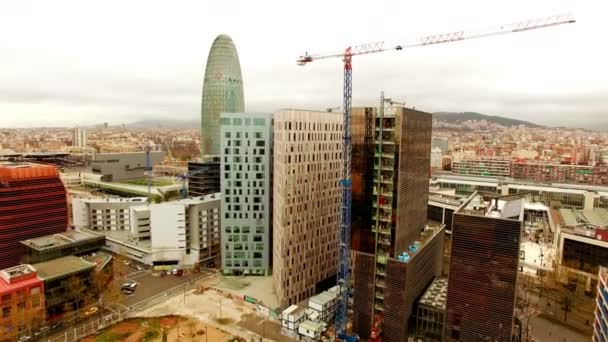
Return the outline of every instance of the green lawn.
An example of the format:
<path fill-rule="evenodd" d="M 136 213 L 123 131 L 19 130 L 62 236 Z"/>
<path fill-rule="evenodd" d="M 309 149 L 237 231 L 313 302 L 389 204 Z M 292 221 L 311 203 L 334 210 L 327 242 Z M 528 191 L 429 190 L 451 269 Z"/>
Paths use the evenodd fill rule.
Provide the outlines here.
<path fill-rule="evenodd" d="M 139 179 L 134 179 L 121 182 L 122 183 L 134 185 L 147 186 L 148 182 L 147 178 L 137 178 Z M 172 181 L 155 179 L 151 179 L 149 180 L 151 186 L 166 186 L 175 184 Z"/>

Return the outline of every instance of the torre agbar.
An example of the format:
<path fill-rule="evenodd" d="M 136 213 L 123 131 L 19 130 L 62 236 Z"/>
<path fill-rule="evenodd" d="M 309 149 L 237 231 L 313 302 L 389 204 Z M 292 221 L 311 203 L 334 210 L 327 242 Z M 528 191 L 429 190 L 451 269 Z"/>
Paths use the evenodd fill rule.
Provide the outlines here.
<path fill-rule="evenodd" d="M 28 163 L 17 163 L 5 162 L 0 164 L 0 269 L 11 267 L 19 264 L 21 253 L 20 241 L 65 231 L 68 224 L 67 202 L 65 188 L 59 177 L 59 171 L 53 166 Z"/>

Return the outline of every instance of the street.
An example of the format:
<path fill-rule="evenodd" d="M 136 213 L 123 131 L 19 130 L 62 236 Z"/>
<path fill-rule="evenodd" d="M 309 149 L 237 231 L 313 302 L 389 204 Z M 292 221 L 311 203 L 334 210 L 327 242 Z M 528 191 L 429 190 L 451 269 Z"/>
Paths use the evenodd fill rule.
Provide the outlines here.
<path fill-rule="evenodd" d="M 163 277 L 153 275 L 151 270 L 143 270 L 130 273 L 126 278 L 134 280 L 139 284 L 133 294 L 127 296 L 119 303 L 108 305 L 104 309 L 103 315 L 116 314 L 120 312 L 126 313 L 135 305 L 144 303 L 148 300 L 178 287 L 212 274 L 212 272 L 202 270 L 198 273 L 194 273 L 186 274 L 180 277 L 172 275 L 167 275 Z M 85 326 L 91 321 L 99 319 L 102 315 L 99 313 L 72 325 L 66 325 L 51 332 L 48 336 L 40 338 L 39 340 L 54 341 L 65 335 L 77 327 L 81 326 Z M 120 286 L 119 283 L 114 286 Z"/>

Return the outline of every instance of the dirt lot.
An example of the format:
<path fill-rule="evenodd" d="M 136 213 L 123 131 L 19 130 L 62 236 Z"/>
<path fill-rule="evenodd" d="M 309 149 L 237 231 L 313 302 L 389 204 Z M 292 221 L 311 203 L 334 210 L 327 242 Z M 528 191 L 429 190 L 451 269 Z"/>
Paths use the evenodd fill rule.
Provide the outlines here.
<path fill-rule="evenodd" d="M 203 323 L 193 318 L 178 316 L 166 316 L 162 317 L 150 317 L 130 319 L 116 324 L 102 331 L 98 335 L 85 338 L 81 342 L 161 342 L 163 333 L 167 333 L 167 342 L 178 341 L 182 342 L 207 341 L 219 342 L 226 341 L 231 341 L 233 337 L 229 334 L 212 326 Z"/>

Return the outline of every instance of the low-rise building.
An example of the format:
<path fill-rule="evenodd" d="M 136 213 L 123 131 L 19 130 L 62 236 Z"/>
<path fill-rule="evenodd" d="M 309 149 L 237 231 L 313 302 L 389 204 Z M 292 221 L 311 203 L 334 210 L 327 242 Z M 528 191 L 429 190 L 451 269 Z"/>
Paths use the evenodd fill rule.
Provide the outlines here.
<path fill-rule="evenodd" d="M 80 308 L 86 301 L 84 293 L 93 294 L 91 283 L 91 276 L 96 267 L 95 263 L 87 261 L 82 258 L 74 256 L 63 257 L 32 265 L 33 269 L 37 272 L 38 276 L 44 283 L 44 292 L 47 317 L 51 319 L 64 313 L 69 306 L 71 311 Z M 92 296 L 89 301 L 93 300 L 94 296 Z M 71 287 L 77 284 L 76 288 Z M 79 279 L 75 281 L 69 279 Z"/>
<path fill-rule="evenodd" d="M 43 281 L 39 278 L 35 269 L 31 265 L 24 264 L 0 270 L 0 340 L 5 341 L 16 341 L 21 331 L 40 326 L 45 317 L 45 291 Z"/>
<path fill-rule="evenodd" d="M 415 334 L 416 338 L 420 338 L 424 341 L 433 342 L 439 342 L 443 341 L 443 333 L 446 310 L 447 290 L 448 282 L 446 278 L 436 278 L 426 291 L 417 304 L 416 314 L 415 318 L 416 326 Z"/>
<path fill-rule="evenodd" d="M 178 267 L 183 268 L 195 267 L 198 265 L 215 266 L 220 264 L 220 192 L 202 197 L 194 197 L 171 202 L 148 204 L 145 200 L 123 199 L 108 199 L 97 204 L 116 205 L 120 206 L 117 212 L 110 214 L 110 218 L 103 218 L 104 210 L 90 205 L 78 216 L 94 218 L 102 214 L 102 220 L 89 220 L 97 224 L 76 226 L 92 234 L 105 236 L 108 248 L 114 252 L 145 264 L 162 268 Z M 75 217 L 77 216 L 76 211 L 84 209 L 75 207 Z"/>
<path fill-rule="evenodd" d="M 105 237 L 88 233 L 83 231 L 77 231 L 73 230 L 67 232 L 44 236 L 27 240 L 21 241 L 24 251 L 22 258 L 22 262 L 28 264 L 38 263 L 69 255 L 76 255 L 78 256 L 92 253 L 101 249 L 105 244 Z"/>
<path fill-rule="evenodd" d="M 101 180 L 106 181 L 113 182 L 141 178 L 145 176 L 146 160 L 147 159 L 146 152 L 127 152 L 123 153 L 96 153 L 91 164 L 93 174 L 101 175 Z M 150 168 L 162 162 L 165 155 L 163 151 L 149 151 Z"/>

